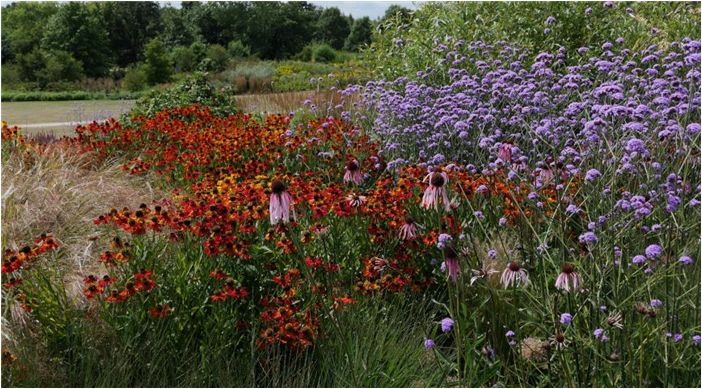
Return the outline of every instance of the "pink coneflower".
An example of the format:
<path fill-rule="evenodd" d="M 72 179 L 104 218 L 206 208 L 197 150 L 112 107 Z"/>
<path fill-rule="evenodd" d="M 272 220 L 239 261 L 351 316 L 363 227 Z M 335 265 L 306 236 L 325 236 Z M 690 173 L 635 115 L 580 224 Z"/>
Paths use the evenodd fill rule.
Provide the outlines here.
<path fill-rule="evenodd" d="M 365 196 L 352 193 L 346 197 L 346 199 L 349 203 L 350 206 L 355 207 L 359 207 L 364 204 L 365 204 L 366 200 L 366 196 Z"/>
<path fill-rule="evenodd" d="M 449 182 L 448 175 L 444 172 L 432 172 L 425 177 L 424 182 L 429 182 L 429 187 L 425 190 L 421 204 L 423 208 L 428 209 L 432 208 L 437 210 L 440 202 L 442 202 L 447 213 L 451 208 L 446 189 L 444 185 Z"/>
<path fill-rule="evenodd" d="M 363 177 L 361 173 L 359 164 L 357 160 L 353 160 L 348 162 L 345 169 L 345 173 L 343 179 L 344 183 L 352 182 L 358 185 L 363 182 Z"/>
<path fill-rule="evenodd" d="M 565 263 L 562 267 L 562 271 L 557 278 L 555 285 L 556 288 L 563 290 L 567 292 L 573 291 L 577 291 L 580 289 L 581 281 L 579 275 L 574 270 L 574 266 L 570 263 Z"/>
<path fill-rule="evenodd" d="M 500 146 L 498 155 L 501 160 L 505 163 L 507 163 L 511 162 L 511 152 L 512 148 L 510 144 L 508 143 L 504 143 Z"/>
<path fill-rule="evenodd" d="M 269 211 L 271 224 L 274 225 L 280 222 L 286 223 L 290 221 L 290 211 L 293 204 L 293 200 L 284 183 L 279 180 L 274 180 L 271 185 L 272 192 L 270 198 Z M 293 209 L 292 219 L 295 219 L 294 211 Z"/>
<path fill-rule="evenodd" d="M 405 218 L 405 223 L 400 227 L 399 236 L 400 240 L 411 240 L 416 238 L 417 226 L 414 220 L 411 216 L 407 215 Z"/>
<path fill-rule="evenodd" d="M 518 286 L 521 284 L 527 285 L 529 282 L 529 277 L 527 271 L 521 267 L 517 261 L 511 261 L 508 265 L 503 272 L 501 278 L 501 282 L 506 289 L 513 285 Z"/>
<path fill-rule="evenodd" d="M 457 254 L 456 250 L 449 246 L 447 246 L 444 250 L 446 268 L 448 271 L 449 278 L 454 282 L 456 282 L 460 272 L 460 268 Z"/>

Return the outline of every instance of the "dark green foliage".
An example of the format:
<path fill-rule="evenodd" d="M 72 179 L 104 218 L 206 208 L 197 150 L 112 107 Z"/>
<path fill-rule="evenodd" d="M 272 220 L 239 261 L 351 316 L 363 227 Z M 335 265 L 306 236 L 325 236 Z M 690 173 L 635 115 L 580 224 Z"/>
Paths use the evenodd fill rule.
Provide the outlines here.
<path fill-rule="evenodd" d="M 59 10 L 59 4 L 52 2 L 14 2 L 2 8 L 2 29 L 3 51 L 3 64 L 5 60 L 5 50 L 6 40 L 14 55 L 26 54 L 30 52 L 40 44 L 49 19 L 53 15 Z"/>
<path fill-rule="evenodd" d="M 350 31 L 350 33 L 346 39 L 344 46 L 344 50 L 357 51 L 361 47 L 371 42 L 372 36 L 372 25 L 370 19 L 366 17 L 355 20 Z"/>
<path fill-rule="evenodd" d="M 343 48 L 345 40 L 349 35 L 350 31 L 350 27 L 349 20 L 343 16 L 338 8 L 327 8 L 322 11 L 317 24 L 317 38 L 321 41 L 327 43 L 335 49 L 339 50 Z"/>
<path fill-rule="evenodd" d="M 211 45 L 207 48 L 207 52 L 206 56 L 211 62 L 211 70 L 220 71 L 224 70 L 227 66 L 229 62 L 229 55 L 227 49 L 220 45 L 214 44 L 216 45 Z"/>
<path fill-rule="evenodd" d="M 148 84 L 147 76 L 145 70 L 145 65 L 140 65 L 134 67 L 127 71 L 124 78 L 122 82 L 122 86 L 125 90 L 130 91 L 140 91 L 146 88 Z"/>
<path fill-rule="evenodd" d="M 234 40 L 228 43 L 228 51 L 229 55 L 233 58 L 242 58 L 251 56 L 251 50 L 249 46 L 244 45 L 241 40 Z"/>
<path fill-rule="evenodd" d="M 174 86 L 165 90 L 157 90 L 150 92 L 146 95 L 138 100 L 131 112 L 133 114 L 150 116 L 164 109 L 174 107 L 183 107 L 195 104 L 199 104 L 210 107 L 211 112 L 223 116 L 229 115 L 237 112 L 233 91 L 226 89 L 218 90 L 212 84 L 208 82 L 205 74 L 197 72 Z"/>
<path fill-rule="evenodd" d="M 147 82 L 152 85 L 169 81 L 172 74 L 172 68 L 165 47 L 159 38 L 154 38 L 146 45 L 144 55 L 145 59 L 144 66 L 144 70 Z"/>
<path fill-rule="evenodd" d="M 112 60 L 113 53 L 110 48 L 107 32 L 94 5 L 94 4 L 70 2 L 61 6 L 56 14 L 52 15 L 45 27 L 44 33 L 41 43 L 41 48 L 48 51 L 57 49 L 68 52 L 82 64 L 86 74 L 91 77 L 99 77 L 107 74 Z"/>
<path fill-rule="evenodd" d="M 328 45 L 323 44 L 316 47 L 313 53 L 312 61 L 316 62 L 320 62 L 325 63 L 334 62 L 336 58 L 336 53 L 334 49 Z"/>
<path fill-rule="evenodd" d="M 140 1 L 138 2 L 105 2 L 99 4 L 99 13 L 103 22 L 103 26 L 107 33 L 109 41 L 109 46 L 113 52 L 116 64 L 120 66 L 126 66 L 142 59 L 143 49 L 146 43 L 152 38 L 156 36 L 161 29 L 160 22 L 160 12 L 158 2 Z"/>

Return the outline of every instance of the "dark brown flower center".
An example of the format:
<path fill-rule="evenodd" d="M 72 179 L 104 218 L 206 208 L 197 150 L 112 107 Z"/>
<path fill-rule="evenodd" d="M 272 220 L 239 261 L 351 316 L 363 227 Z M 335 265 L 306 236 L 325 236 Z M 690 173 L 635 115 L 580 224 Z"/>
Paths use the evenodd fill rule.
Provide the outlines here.
<path fill-rule="evenodd" d="M 446 246 L 444 249 L 445 257 L 448 259 L 456 259 L 458 255 L 455 249 L 451 246 Z"/>
<path fill-rule="evenodd" d="M 518 262 L 516 261 L 511 261 L 509 265 L 509 269 L 514 272 L 518 272 L 521 268 Z"/>
<path fill-rule="evenodd" d="M 564 335 L 559 333 L 559 334 L 556 335 L 555 339 L 558 343 L 562 343 L 566 340 L 565 339 Z"/>
<path fill-rule="evenodd" d="M 276 180 L 274 181 L 273 181 L 271 186 L 273 193 L 278 194 L 279 194 L 283 193 L 286 189 L 286 187 L 284 183 L 280 180 Z"/>
<path fill-rule="evenodd" d="M 355 161 L 349 161 L 346 166 L 347 170 L 354 172 L 358 170 L 359 170 L 359 166 L 357 162 Z"/>
<path fill-rule="evenodd" d="M 443 186 L 445 182 L 444 178 L 441 174 L 437 173 L 433 173 L 430 181 L 432 186 L 439 187 Z"/>
<path fill-rule="evenodd" d="M 413 218 L 409 215 L 406 215 L 405 218 L 405 223 L 408 224 L 413 224 L 415 222 Z"/>
<path fill-rule="evenodd" d="M 574 266 L 570 263 L 564 263 L 562 267 L 562 273 L 569 275 L 574 272 Z"/>

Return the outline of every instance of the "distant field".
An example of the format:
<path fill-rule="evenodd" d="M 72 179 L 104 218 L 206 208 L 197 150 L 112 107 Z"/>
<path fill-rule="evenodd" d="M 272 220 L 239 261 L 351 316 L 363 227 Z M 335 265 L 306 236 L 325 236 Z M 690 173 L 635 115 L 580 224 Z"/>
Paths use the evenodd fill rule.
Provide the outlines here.
<path fill-rule="evenodd" d="M 106 119 L 112 117 L 116 117 L 129 110 L 134 104 L 134 100 L 98 100 L 94 101 L 67 101 L 45 102 L 2 102 L 0 117 L 10 125 L 24 126 L 27 133 L 43 133 L 52 132 L 58 135 L 70 134 L 77 123 L 81 122 Z"/>
<path fill-rule="evenodd" d="M 136 100 L 89 100 L 87 101 L 68 101 L 2 102 L 1 107 L 1 118 L 10 125 L 16 125 L 22 127 L 25 133 L 53 133 L 58 136 L 71 134 L 74 127 L 81 122 L 106 119 L 112 117 L 117 117 L 131 109 Z M 247 95 L 237 96 L 236 100 L 239 107 L 244 111 L 251 112 L 286 113 L 302 107 L 304 100 L 309 99 L 326 101 L 329 96 L 324 93 L 319 94 L 311 91 L 293 92 Z"/>

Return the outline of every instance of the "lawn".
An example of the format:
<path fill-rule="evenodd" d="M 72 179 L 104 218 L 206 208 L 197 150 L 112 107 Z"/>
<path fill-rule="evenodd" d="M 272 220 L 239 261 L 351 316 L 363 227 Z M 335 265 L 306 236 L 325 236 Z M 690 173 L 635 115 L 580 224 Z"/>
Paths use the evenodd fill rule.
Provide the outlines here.
<path fill-rule="evenodd" d="M 134 104 L 134 100 L 97 100 L 93 101 L 62 101 L 20 102 L 2 102 L 2 120 L 11 125 L 17 125 L 25 128 L 28 134 L 35 133 L 54 132 L 58 135 L 70 134 L 75 125 L 70 123 L 105 119 L 111 117 L 118 117 L 123 113 L 128 111 Z M 39 124 L 62 123 L 54 125 L 39 126 Z"/>

